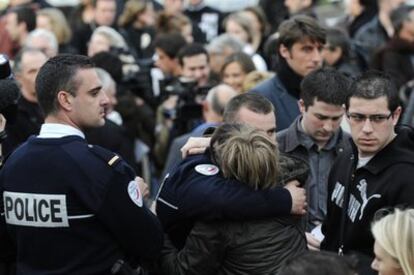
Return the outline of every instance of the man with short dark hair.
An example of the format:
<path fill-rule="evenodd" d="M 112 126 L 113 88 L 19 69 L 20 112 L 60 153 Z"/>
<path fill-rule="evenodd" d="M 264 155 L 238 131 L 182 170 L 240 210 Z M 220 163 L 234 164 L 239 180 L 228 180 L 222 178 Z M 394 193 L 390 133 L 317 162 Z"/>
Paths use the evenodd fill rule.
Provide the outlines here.
<path fill-rule="evenodd" d="M 341 73 L 333 69 L 326 68 L 322 68 L 308 74 L 301 83 L 301 93 L 299 103 L 299 107 L 301 114 L 292 124 L 289 128 L 277 133 L 277 138 L 279 146 L 279 150 L 287 154 L 301 157 L 307 160 L 310 166 L 310 174 L 305 186 L 307 191 L 308 213 L 306 219 L 306 229 L 308 233 L 314 228 L 322 223 L 326 214 L 327 192 L 327 188 L 329 172 L 333 162 L 347 147 L 350 147 L 349 138 L 350 136 L 341 130 L 340 126 L 344 112 L 344 106 L 351 82 L 348 78 Z"/>
<path fill-rule="evenodd" d="M 24 43 L 26 38 L 31 31 L 35 29 L 36 25 L 36 15 L 34 11 L 31 7 L 26 6 L 17 7 L 13 8 L 7 13 L 6 18 L 6 23 L 5 27 L 11 39 L 17 47 L 14 53 L 15 53 L 22 47 Z"/>
<path fill-rule="evenodd" d="M 156 38 L 154 42 L 155 53 L 155 64 L 163 73 L 165 78 L 174 77 L 179 77 L 181 74 L 181 68 L 177 57 L 178 51 L 186 45 L 186 42 L 182 35 L 178 33 L 173 33 L 169 34 L 159 34 Z"/>
<path fill-rule="evenodd" d="M 0 253 L 0 262 L 6 260 L 3 255 L 7 251 L 14 251 L 16 261 L 16 274 L 125 274 L 128 262 L 135 265 L 142 259 L 152 259 L 158 256 L 163 240 L 162 230 L 157 219 L 143 204 L 143 195 L 140 189 L 145 184 L 121 158 L 101 147 L 88 145 L 83 132 L 86 128 L 102 126 L 105 122 L 105 107 L 108 103 L 108 99 L 101 87 L 101 83 L 89 58 L 77 55 L 61 55 L 51 59 L 42 66 L 36 79 L 36 87 L 39 103 L 46 117 L 38 137 L 33 136 L 10 156 L 2 168 L 0 175 L 0 189 L 3 200 L 0 204 L 0 242 L 2 246 Z"/>
<path fill-rule="evenodd" d="M 200 44 L 194 43 L 186 46 L 181 49 L 178 54 L 178 59 L 182 69 L 182 76 L 189 79 L 196 81 L 198 87 L 206 86 L 208 83 L 210 74 L 209 57 L 207 50 Z"/>
<path fill-rule="evenodd" d="M 263 82 L 257 86 L 253 88 L 251 92 L 263 95 L 271 101 L 274 107 L 277 120 L 277 131 L 282 130 L 288 127 L 300 113 L 297 103 L 299 98 L 300 88 L 299 86 L 301 81 L 306 75 L 322 66 L 322 60 L 321 51 L 325 42 L 325 29 L 321 27 L 316 20 L 308 16 L 300 15 L 285 21 L 279 27 L 279 35 L 277 47 L 279 62 L 276 75 L 272 78 Z"/>
<path fill-rule="evenodd" d="M 374 256 L 373 251 L 374 240 L 370 231 L 370 226 L 378 209 L 386 207 L 405 206 L 414 207 L 414 185 L 412 181 L 414 166 L 414 129 L 407 127 L 396 127 L 401 111 L 399 103 L 398 92 L 396 86 L 389 77 L 377 72 L 366 72 L 351 86 L 351 93 L 346 102 L 346 115 L 350 126 L 353 143 L 351 148 L 343 152 L 336 160 L 331 170 L 329 178 L 327 215 L 322 227 L 322 231 L 325 237 L 320 248 L 347 254 L 356 254 L 361 261 L 359 274 L 371 274 L 370 265 Z"/>

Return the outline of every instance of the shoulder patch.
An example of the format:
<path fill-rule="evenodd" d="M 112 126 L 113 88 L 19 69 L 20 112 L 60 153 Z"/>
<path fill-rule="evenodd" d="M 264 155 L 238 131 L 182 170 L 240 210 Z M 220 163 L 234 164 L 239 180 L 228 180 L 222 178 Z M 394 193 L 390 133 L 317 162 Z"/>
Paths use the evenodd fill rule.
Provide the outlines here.
<path fill-rule="evenodd" d="M 200 164 L 194 167 L 195 171 L 203 175 L 207 176 L 211 176 L 215 175 L 219 172 L 219 168 L 216 166 L 212 164 Z"/>
<path fill-rule="evenodd" d="M 142 207 L 143 205 L 143 198 L 139 188 L 138 183 L 134 180 L 129 182 L 127 190 L 130 198 L 137 206 Z"/>
<path fill-rule="evenodd" d="M 110 151 L 99 146 L 93 145 L 88 145 L 88 148 L 90 152 L 94 153 L 97 157 L 101 159 L 105 162 L 110 166 L 114 167 L 121 159 L 118 155 Z"/>

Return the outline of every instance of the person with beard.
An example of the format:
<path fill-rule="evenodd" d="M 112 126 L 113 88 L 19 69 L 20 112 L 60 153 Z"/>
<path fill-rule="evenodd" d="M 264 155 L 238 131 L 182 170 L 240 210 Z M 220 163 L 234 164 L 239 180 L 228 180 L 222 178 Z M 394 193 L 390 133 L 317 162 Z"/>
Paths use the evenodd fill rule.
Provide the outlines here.
<path fill-rule="evenodd" d="M 322 66 L 322 58 L 321 51 L 325 41 L 326 31 L 315 19 L 304 15 L 300 15 L 283 22 L 278 29 L 279 37 L 277 45 L 279 62 L 276 70 L 277 74 L 272 78 L 263 82 L 257 86 L 253 88 L 250 92 L 263 95 L 273 103 L 277 120 L 277 131 L 285 129 L 290 125 L 300 113 L 297 102 L 299 98 L 300 88 L 299 86 L 301 81 L 306 75 Z"/>
<path fill-rule="evenodd" d="M 395 34 L 391 40 L 386 45 L 386 46 L 375 55 L 374 60 L 372 64 L 372 68 L 383 71 L 391 75 L 399 88 L 413 78 L 414 72 L 414 67 L 412 62 L 412 58 L 414 55 L 414 6 L 403 5 L 392 12 L 391 19 L 395 30 Z"/>

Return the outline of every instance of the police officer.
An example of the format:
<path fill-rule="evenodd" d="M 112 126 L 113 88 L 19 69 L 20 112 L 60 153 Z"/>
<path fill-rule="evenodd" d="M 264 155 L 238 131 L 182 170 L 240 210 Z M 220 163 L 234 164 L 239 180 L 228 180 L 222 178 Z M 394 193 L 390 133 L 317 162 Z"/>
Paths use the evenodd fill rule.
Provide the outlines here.
<path fill-rule="evenodd" d="M 133 170 L 118 156 L 100 147 L 88 145 L 84 138 L 83 129 L 90 127 L 102 126 L 104 122 L 104 108 L 108 101 L 95 70 L 88 57 L 73 55 L 62 55 L 50 59 L 40 70 L 36 80 L 36 87 L 39 103 L 46 117 L 38 137 L 32 136 L 10 156 L 0 173 L 0 186 L 3 197 L 3 204 L 0 208 L 1 215 L 0 224 L 0 262 L 11 251 L 15 251 L 16 269 L 18 274 L 115 274 L 122 261 L 129 262 L 133 266 L 143 259 L 151 259 L 157 257 L 163 242 L 162 230 L 156 217 L 145 207 L 140 189 L 141 179 L 135 177 Z"/>

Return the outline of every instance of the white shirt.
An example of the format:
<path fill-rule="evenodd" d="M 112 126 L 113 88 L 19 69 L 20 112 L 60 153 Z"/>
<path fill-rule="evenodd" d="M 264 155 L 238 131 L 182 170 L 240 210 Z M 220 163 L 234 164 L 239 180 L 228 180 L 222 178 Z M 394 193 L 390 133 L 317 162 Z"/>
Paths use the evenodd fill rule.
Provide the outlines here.
<path fill-rule="evenodd" d="M 83 132 L 76 128 L 69 125 L 64 124 L 52 123 L 46 123 L 41 126 L 40 134 L 39 132 L 38 138 L 61 138 L 67 136 L 75 135 L 85 139 L 85 136 Z"/>
<path fill-rule="evenodd" d="M 373 157 L 374 156 L 371 156 L 367 157 L 359 157 L 358 160 L 357 169 L 362 167 L 366 165 Z"/>

